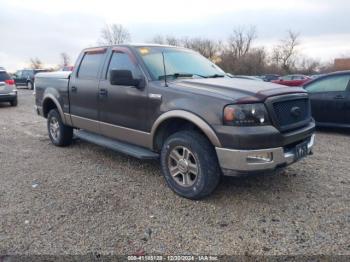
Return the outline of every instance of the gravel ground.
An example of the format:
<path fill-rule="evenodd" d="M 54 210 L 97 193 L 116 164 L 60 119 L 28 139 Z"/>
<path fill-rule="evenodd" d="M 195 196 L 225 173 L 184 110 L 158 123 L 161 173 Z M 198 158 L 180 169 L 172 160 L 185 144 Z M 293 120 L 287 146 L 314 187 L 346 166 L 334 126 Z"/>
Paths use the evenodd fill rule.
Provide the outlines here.
<path fill-rule="evenodd" d="M 236 255 L 287 254 L 291 255 L 304 254 L 350 254 L 350 132 L 323 130 L 317 132 L 317 142 L 314 155 L 288 168 L 284 174 L 272 176 L 259 176 L 244 178 L 224 178 L 215 192 L 207 199 L 200 201 L 190 201 L 175 195 L 166 185 L 157 162 L 145 162 L 81 141 L 75 141 L 71 147 L 59 148 L 52 145 L 47 134 L 45 120 L 35 115 L 33 111 L 34 99 L 30 90 L 19 90 L 19 106 L 14 108 L 4 104 L 0 105 L 0 254 L 84 254 L 94 252 L 105 254 L 132 254 L 143 251 L 147 254 L 223 254 Z"/>

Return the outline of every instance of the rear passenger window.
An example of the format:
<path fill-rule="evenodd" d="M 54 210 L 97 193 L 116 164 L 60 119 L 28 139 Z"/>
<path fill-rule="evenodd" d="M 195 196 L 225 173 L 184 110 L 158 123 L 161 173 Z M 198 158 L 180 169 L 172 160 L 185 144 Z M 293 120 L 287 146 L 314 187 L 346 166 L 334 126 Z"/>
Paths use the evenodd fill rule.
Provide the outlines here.
<path fill-rule="evenodd" d="M 4 82 L 5 80 L 9 80 L 10 78 L 10 77 L 6 72 L 2 71 L 2 73 L 0 70 L 0 82 Z"/>
<path fill-rule="evenodd" d="M 26 70 L 22 71 L 22 77 L 25 78 L 29 77 L 30 75 L 30 71 L 29 70 Z"/>
<path fill-rule="evenodd" d="M 98 77 L 98 71 L 103 58 L 104 54 L 100 53 L 86 53 L 84 56 L 79 68 L 78 74 L 78 78 L 90 78 L 94 79 Z"/>

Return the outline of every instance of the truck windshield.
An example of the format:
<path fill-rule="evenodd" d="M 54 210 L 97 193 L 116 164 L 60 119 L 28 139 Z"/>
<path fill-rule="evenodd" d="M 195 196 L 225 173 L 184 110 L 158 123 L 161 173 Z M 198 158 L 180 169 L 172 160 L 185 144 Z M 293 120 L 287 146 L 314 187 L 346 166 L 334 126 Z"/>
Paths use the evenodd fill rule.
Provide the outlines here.
<path fill-rule="evenodd" d="M 159 80 L 164 79 L 164 68 L 162 52 L 164 53 L 164 57 L 166 73 L 166 78 L 192 77 L 204 78 L 217 77 L 225 77 L 225 72 L 209 60 L 197 53 L 189 50 L 184 49 L 157 47 L 139 47 L 137 50 L 144 62 L 154 80 Z"/>

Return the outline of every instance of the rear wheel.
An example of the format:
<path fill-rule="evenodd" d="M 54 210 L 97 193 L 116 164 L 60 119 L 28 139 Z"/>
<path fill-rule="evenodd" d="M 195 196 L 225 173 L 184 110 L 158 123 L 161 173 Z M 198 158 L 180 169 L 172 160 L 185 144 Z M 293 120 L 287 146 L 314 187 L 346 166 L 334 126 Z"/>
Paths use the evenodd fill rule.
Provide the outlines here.
<path fill-rule="evenodd" d="M 47 121 L 47 125 L 49 136 L 53 144 L 57 146 L 66 146 L 70 144 L 71 144 L 73 135 L 73 128 L 65 125 L 63 123 L 60 115 L 57 109 L 52 109 L 48 114 Z"/>
<path fill-rule="evenodd" d="M 194 131 L 180 131 L 170 136 L 165 142 L 162 148 L 161 155 L 161 165 L 162 171 L 167 183 L 172 190 L 181 196 L 191 199 L 200 199 L 210 194 L 217 186 L 220 180 L 221 172 L 213 145 L 208 140 L 208 139 L 199 133 Z"/>
<path fill-rule="evenodd" d="M 30 81 L 27 82 L 27 87 L 29 90 L 33 90 L 33 83 Z"/>
<path fill-rule="evenodd" d="M 11 101 L 10 102 L 11 106 L 15 106 L 14 107 L 18 105 L 18 99 L 17 98 Z"/>

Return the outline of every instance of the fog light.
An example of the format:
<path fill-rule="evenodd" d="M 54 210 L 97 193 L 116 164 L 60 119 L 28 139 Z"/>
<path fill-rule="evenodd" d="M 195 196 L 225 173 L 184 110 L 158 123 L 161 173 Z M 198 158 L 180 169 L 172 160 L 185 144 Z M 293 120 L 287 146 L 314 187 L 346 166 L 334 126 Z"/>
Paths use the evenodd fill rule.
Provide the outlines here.
<path fill-rule="evenodd" d="M 257 153 L 252 153 L 248 155 L 246 159 L 248 163 L 264 163 L 271 162 L 272 160 L 272 152 L 255 152 Z"/>

